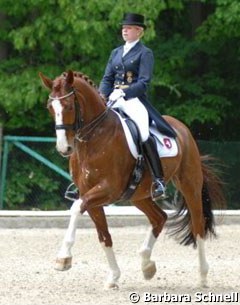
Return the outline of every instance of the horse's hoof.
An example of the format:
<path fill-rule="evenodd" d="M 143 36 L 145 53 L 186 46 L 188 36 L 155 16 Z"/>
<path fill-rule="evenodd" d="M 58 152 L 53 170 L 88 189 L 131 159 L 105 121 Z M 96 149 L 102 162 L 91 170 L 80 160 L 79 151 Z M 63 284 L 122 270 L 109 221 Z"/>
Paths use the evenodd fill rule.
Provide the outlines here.
<path fill-rule="evenodd" d="M 143 275 L 146 280 L 148 280 L 152 279 L 155 274 L 157 269 L 156 270 L 156 265 L 154 261 L 149 261 L 148 263 L 143 265 L 142 268 Z"/>
<path fill-rule="evenodd" d="M 201 281 L 201 288 L 209 288 L 209 286 L 206 282 L 202 283 Z"/>
<path fill-rule="evenodd" d="M 200 281 L 201 287 L 206 288 L 208 288 L 207 279 L 208 272 L 209 268 L 207 264 L 204 269 L 201 271 L 200 272 Z"/>
<path fill-rule="evenodd" d="M 207 281 L 207 278 L 205 277 L 203 278 L 201 278 L 200 284 L 202 288 L 209 288 Z"/>
<path fill-rule="evenodd" d="M 60 271 L 64 271 L 69 270 L 72 266 L 72 257 L 68 257 L 66 258 L 57 258 L 56 261 L 54 269 Z"/>
<path fill-rule="evenodd" d="M 119 287 L 118 284 L 114 283 L 106 283 L 104 288 L 107 290 L 110 289 L 116 290 L 120 288 Z"/>

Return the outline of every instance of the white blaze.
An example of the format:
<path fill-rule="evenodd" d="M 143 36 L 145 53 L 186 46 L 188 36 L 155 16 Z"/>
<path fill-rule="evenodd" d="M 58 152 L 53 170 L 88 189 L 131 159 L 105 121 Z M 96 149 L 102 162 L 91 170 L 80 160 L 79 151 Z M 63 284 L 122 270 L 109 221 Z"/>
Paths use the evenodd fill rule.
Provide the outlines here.
<path fill-rule="evenodd" d="M 66 135 L 66 131 L 63 129 L 59 129 L 61 130 L 56 130 L 57 142 L 57 147 L 58 151 L 63 152 L 64 152 L 67 150 L 68 144 Z M 62 113 L 63 111 L 63 107 L 58 99 L 56 99 L 52 101 L 52 106 L 54 110 L 55 116 L 55 121 L 56 125 L 62 125 L 63 123 L 63 117 Z"/>

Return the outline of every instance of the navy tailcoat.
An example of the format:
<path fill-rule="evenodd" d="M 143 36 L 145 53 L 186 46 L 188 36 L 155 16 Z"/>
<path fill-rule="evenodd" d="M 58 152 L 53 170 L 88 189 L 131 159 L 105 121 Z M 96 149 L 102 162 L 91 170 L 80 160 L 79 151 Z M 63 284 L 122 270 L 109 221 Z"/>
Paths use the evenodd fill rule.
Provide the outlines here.
<path fill-rule="evenodd" d="M 107 97 L 111 94 L 114 88 L 121 88 L 125 94 L 125 99 L 128 99 L 136 97 L 144 104 L 149 114 L 150 121 L 154 121 L 159 131 L 171 137 L 176 137 L 175 131 L 172 128 L 162 117 L 148 100 L 147 95 L 147 91 L 153 74 L 154 58 L 152 50 L 148 48 L 140 42 L 139 42 L 123 57 L 123 46 L 118 47 L 112 51 L 106 67 L 104 75 L 99 88 L 100 93 Z"/>

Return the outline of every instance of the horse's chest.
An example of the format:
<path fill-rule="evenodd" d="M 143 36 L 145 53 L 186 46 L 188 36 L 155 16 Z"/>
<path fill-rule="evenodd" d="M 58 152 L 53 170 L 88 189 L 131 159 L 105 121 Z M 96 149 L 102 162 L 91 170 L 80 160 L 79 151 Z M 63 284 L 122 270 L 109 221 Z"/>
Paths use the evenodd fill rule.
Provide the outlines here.
<path fill-rule="evenodd" d="M 80 174 L 81 180 L 85 184 L 95 184 L 100 178 L 101 180 L 101 173 L 103 172 L 101 162 L 97 162 L 97 160 L 86 160 L 82 162 L 81 161 L 78 174 Z"/>

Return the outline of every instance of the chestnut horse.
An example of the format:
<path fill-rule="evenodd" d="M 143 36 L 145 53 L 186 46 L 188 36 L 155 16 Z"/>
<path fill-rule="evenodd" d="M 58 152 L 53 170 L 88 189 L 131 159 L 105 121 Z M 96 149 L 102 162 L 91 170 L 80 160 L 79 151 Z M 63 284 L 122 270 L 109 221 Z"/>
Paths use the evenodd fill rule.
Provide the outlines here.
<path fill-rule="evenodd" d="M 42 83 L 51 91 L 48 102 L 48 108 L 55 121 L 57 141 L 56 146 L 59 153 L 64 156 L 69 157 L 70 172 L 74 183 L 80 191 L 79 199 L 75 200 L 71 208 L 71 216 L 68 228 L 56 262 L 56 269 L 64 271 L 70 268 L 72 259 L 71 250 L 74 243 L 78 216 L 87 211 L 96 226 L 99 240 L 105 252 L 109 266 L 109 275 L 105 286 L 111 288 L 118 287 L 120 272 L 113 249 L 111 236 L 109 232 L 103 206 L 119 201 L 127 186 L 136 162 L 129 150 L 121 123 L 115 112 L 108 108 L 102 99 L 92 81 L 85 75 L 78 72 L 68 71 L 53 80 L 39 73 Z M 198 248 L 201 282 L 205 286 L 209 269 L 205 254 L 204 239 L 209 235 L 215 235 L 212 204 L 220 204 L 224 203 L 221 181 L 200 155 L 196 144 L 188 128 L 181 122 L 171 116 L 164 116 L 165 120 L 173 127 L 177 135 L 176 139 L 179 152 L 175 157 L 166 157 L 161 159 L 163 165 L 165 182 L 172 181 L 176 188 L 182 195 L 183 203 L 178 213 L 181 217 L 173 228 L 173 234 L 179 234 L 180 242 L 186 245 L 192 244 Z M 132 203 L 146 215 L 152 226 L 140 250 L 143 276 L 147 279 L 151 279 L 156 271 L 155 262 L 151 260 L 152 249 L 167 219 L 167 215 L 151 198 L 151 188 L 152 180 L 150 172 L 146 169 L 138 186 L 130 199 Z"/>

